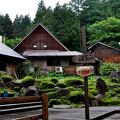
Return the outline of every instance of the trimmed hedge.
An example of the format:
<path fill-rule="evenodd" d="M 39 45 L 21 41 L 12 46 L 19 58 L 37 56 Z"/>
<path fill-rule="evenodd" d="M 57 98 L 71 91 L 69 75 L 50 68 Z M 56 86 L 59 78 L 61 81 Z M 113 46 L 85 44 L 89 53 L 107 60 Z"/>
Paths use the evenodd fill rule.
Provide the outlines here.
<path fill-rule="evenodd" d="M 35 82 L 34 78 L 30 76 L 27 76 L 23 78 L 22 81 L 22 85 L 25 87 L 33 86 L 35 83 Z"/>
<path fill-rule="evenodd" d="M 72 91 L 68 97 L 69 100 L 73 103 L 80 103 L 84 101 L 84 96 L 82 92 L 80 91 Z"/>
<path fill-rule="evenodd" d="M 49 92 L 48 95 L 48 100 L 53 99 L 58 99 L 59 97 L 57 93 L 58 92 Z"/>
<path fill-rule="evenodd" d="M 69 80 L 65 80 L 65 84 L 68 86 L 74 86 L 79 85 L 83 85 L 83 82 L 81 80 L 75 79 L 67 79 Z"/>
<path fill-rule="evenodd" d="M 7 75 L 2 75 L 1 78 L 4 82 L 11 82 L 13 79 L 11 76 Z"/>
<path fill-rule="evenodd" d="M 59 83 L 58 82 L 58 79 L 57 78 L 53 78 L 49 80 L 55 84 Z"/>
<path fill-rule="evenodd" d="M 51 89 L 56 87 L 54 83 L 48 81 L 44 81 L 42 82 L 41 82 L 39 86 L 41 90 L 42 89 Z"/>
<path fill-rule="evenodd" d="M 55 85 L 58 87 L 62 88 L 66 88 L 67 87 L 65 83 L 59 82 Z"/>

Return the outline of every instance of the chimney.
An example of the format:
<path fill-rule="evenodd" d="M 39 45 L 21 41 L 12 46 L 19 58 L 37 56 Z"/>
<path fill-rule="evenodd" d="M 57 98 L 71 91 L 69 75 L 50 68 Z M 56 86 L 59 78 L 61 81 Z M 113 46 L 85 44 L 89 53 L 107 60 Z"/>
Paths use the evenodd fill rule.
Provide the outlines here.
<path fill-rule="evenodd" d="M 0 43 L 2 43 L 2 36 L 0 36 Z"/>

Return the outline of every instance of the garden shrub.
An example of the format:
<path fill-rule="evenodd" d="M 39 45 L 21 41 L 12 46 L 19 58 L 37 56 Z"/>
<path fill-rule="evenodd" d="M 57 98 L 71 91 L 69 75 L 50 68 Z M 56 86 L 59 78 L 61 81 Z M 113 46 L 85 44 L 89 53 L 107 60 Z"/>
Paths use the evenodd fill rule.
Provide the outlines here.
<path fill-rule="evenodd" d="M 30 76 L 27 76 L 23 78 L 22 81 L 22 85 L 25 87 L 33 86 L 35 83 L 35 82 L 34 78 Z"/>
<path fill-rule="evenodd" d="M 39 87 L 42 89 L 51 89 L 56 87 L 55 84 L 49 81 L 43 81 L 41 82 Z"/>
<path fill-rule="evenodd" d="M 79 88 L 75 88 L 71 86 L 66 88 L 67 89 L 70 91 L 78 91 L 78 89 Z M 81 87 L 79 90 L 82 90 Z"/>
<path fill-rule="evenodd" d="M 72 91 L 68 97 L 68 100 L 69 98 L 70 102 L 75 103 L 79 103 L 84 101 L 84 96 L 82 92 L 80 91 Z"/>
<path fill-rule="evenodd" d="M 57 92 L 60 97 L 63 96 L 68 96 L 70 92 L 68 89 L 62 88 L 63 89 L 59 89 Z"/>
<path fill-rule="evenodd" d="M 57 93 L 58 92 L 50 92 L 48 93 L 48 97 L 49 101 L 51 99 L 58 99 L 59 97 Z"/>
<path fill-rule="evenodd" d="M 13 78 L 11 76 L 7 75 L 2 75 L 1 78 L 4 82 L 11 82 Z"/>
<path fill-rule="evenodd" d="M 116 66 L 116 64 L 108 63 L 106 62 L 101 65 L 99 70 L 101 75 L 109 76 L 112 72 L 119 70 L 118 69 Z"/>
<path fill-rule="evenodd" d="M 66 88 L 67 87 L 65 83 L 59 82 L 55 85 L 58 87 L 62 88 Z"/>
<path fill-rule="evenodd" d="M 91 89 L 93 90 L 89 90 L 89 94 L 90 93 L 95 96 L 96 94 L 97 96 L 98 92 L 96 89 Z"/>
<path fill-rule="evenodd" d="M 62 104 L 62 103 L 61 99 L 51 99 L 49 102 L 49 106 L 53 107 L 51 106 L 56 105 Z"/>
<path fill-rule="evenodd" d="M 57 78 L 53 78 L 49 80 L 55 84 L 59 83 L 58 82 L 58 79 Z"/>
<path fill-rule="evenodd" d="M 107 98 L 103 100 L 102 103 L 104 105 L 110 106 L 111 105 L 120 105 L 120 100 L 115 98 Z"/>
<path fill-rule="evenodd" d="M 69 80 L 65 80 L 65 84 L 68 86 L 74 86 L 79 85 L 83 85 L 83 82 L 81 80 L 75 79 L 67 79 Z"/>
<path fill-rule="evenodd" d="M 69 101 L 66 99 L 61 99 L 62 103 L 63 104 L 70 105 L 71 104 L 70 101 Z"/>

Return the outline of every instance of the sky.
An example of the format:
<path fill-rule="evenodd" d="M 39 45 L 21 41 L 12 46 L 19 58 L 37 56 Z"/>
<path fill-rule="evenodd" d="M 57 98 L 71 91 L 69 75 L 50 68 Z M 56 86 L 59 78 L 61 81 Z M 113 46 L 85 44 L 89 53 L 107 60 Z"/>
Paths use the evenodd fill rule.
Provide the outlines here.
<path fill-rule="evenodd" d="M 0 0 L 0 14 L 2 15 L 6 15 L 4 14 L 8 13 L 12 21 L 13 21 L 15 17 L 17 14 L 19 15 L 23 14 L 21 15 L 29 15 L 31 18 L 33 20 L 35 16 L 36 10 L 37 12 L 38 4 L 41 0 Z M 55 7 L 57 2 L 59 2 L 60 6 L 61 5 L 65 3 L 67 3 L 71 0 L 44 0 L 45 6 L 47 7 L 51 6 L 53 8 Z"/>

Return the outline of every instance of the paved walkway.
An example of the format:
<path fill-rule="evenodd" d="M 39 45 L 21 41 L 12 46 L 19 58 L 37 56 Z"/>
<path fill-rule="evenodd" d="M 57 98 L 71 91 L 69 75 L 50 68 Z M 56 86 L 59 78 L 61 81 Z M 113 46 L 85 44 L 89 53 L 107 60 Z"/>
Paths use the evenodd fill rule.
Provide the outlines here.
<path fill-rule="evenodd" d="M 49 120 L 85 120 L 85 109 L 83 108 L 66 109 L 62 109 L 58 108 L 60 109 L 49 108 Z M 90 107 L 90 119 L 92 119 L 104 114 L 115 110 L 120 110 L 120 107 Z M 0 115 L 0 120 L 14 120 L 15 116 L 17 119 L 18 117 L 22 117 L 35 114 L 39 114 L 40 112 L 40 110 L 33 110 L 35 111 L 24 112 L 12 114 L 2 115 Z M 120 114 L 115 114 L 107 118 L 103 119 L 104 120 L 120 120 Z"/>
<path fill-rule="evenodd" d="M 83 108 L 67 109 L 55 109 L 51 108 L 50 110 L 49 108 L 49 120 L 85 120 L 85 109 Z M 90 107 L 90 119 L 91 119 L 95 118 L 99 116 L 115 110 L 120 110 L 120 107 Z M 120 114 L 115 114 L 113 115 L 108 118 L 104 119 L 105 120 L 120 120 Z"/>

